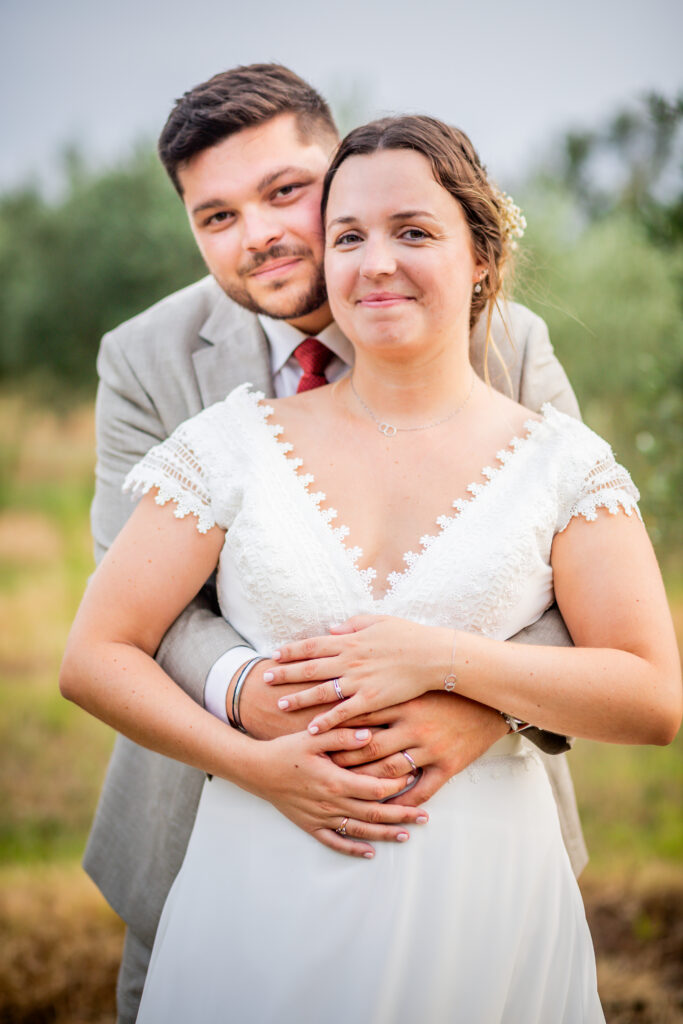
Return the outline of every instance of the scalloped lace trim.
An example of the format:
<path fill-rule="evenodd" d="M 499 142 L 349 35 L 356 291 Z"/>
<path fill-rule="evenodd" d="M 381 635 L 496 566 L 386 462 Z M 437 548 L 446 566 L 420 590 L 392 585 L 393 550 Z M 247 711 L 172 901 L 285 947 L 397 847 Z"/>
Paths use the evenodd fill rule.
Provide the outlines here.
<path fill-rule="evenodd" d="M 160 507 L 171 501 L 175 503 L 174 516 L 180 519 L 190 514 L 197 517 L 197 531 L 205 535 L 215 524 L 209 495 L 202 482 L 202 468 L 195 454 L 179 438 L 171 437 L 161 445 L 149 451 L 142 462 L 132 469 L 126 478 L 122 490 L 134 497 L 141 497 L 155 487 L 159 490 L 154 500 Z"/>
<path fill-rule="evenodd" d="M 505 448 L 500 449 L 496 454 L 499 467 L 484 466 L 481 473 L 486 479 L 485 483 L 470 483 L 466 490 L 472 497 L 453 501 L 451 506 L 455 511 L 456 515 L 440 515 L 434 524 L 439 527 L 439 534 L 424 534 L 419 541 L 422 548 L 420 552 L 406 551 L 401 558 L 406 564 L 406 569 L 388 574 L 386 590 L 379 597 L 373 592 L 372 584 L 377 578 L 377 571 L 374 567 L 358 568 L 357 561 L 363 557 L 363 549 L 358 546 L 349 547 L 344 543 L 350 532 L 346 525 L 330 525 L 338 516 L 337 510 L 332 507 L 323 510 L 320 505 L 327 499 L 324 491 L 310 491 L 309 487 L 315 483 L 314 475 L 308 472 L 299 474 L 298 470 L 303 467 L 303 460 L 297 456 L 291 457 L 292 443 L 279 440 L 284 431 L 282 425 L 269 422 L 275 411 L 269 404 L 261 404 L 265 399 L 264 392 L 248 390 L 245 384 L 245 394 L 252 400 L 273 440 L 276 448 L 281 452 L 295 479 L 302 485 L 304 492 L 313 503 L 320 517 L 341 546 L 370 597 L 378 603 L 393 595 L 399 584 L 410 576 L 424 553 L 456 520 L 465 508 L 474 502 L 493 480 L 545 422 L 549 411 L 555 411 L 549 403 L 545 403 L 542 409 L 542 419 L 529 418 L 523 425 L 525 435 L 513 437 Z"/>

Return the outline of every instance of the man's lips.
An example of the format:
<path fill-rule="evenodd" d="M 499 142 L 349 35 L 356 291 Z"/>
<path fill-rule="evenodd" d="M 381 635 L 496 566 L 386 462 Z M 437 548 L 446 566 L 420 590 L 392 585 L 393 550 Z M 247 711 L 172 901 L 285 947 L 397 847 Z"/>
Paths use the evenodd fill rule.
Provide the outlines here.
<path fill-rule="evenodd" d="M 295 256 L 291 256 L 269 261 L 247 275 L 253 278 L 275 277 L 285 273 L 294 266 L 300 262 L 301 257 Z"/>
<path fill-rule="evenodd" d="M 406 302 L 413 301 L 413 297 L 397 293 L 387 292 L 378 292 L 374 293 L 370 293 L 358 299 L 357 304 L 363 306 L 374 308 L 381 308 Z"/>

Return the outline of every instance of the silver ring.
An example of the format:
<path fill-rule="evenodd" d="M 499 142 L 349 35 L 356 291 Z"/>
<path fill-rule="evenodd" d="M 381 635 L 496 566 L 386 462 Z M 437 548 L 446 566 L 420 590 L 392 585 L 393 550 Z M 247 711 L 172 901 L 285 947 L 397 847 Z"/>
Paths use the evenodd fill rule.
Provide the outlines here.
<path fill-rule="evenodd" d="M 339 827 L 335 829 L 335 832 L 341 836 L 347 836 L 346 828 L 347 822 L 348 824 L 349 819 L 348 817 L 344 817 Z"/>
<path fill-rule="evenodd" d="M 345 699 L 342 691 L 339 678 L 333 678 L 332 682 L 337 696 L 340 701 Z"/>
<path fill-rule="evenodd" d="M 417 766 L 412 756 L 405 750 L 401 750 L 402 755 L 404 756 L 410 765 L 413 771 L 417 772 Z"/>

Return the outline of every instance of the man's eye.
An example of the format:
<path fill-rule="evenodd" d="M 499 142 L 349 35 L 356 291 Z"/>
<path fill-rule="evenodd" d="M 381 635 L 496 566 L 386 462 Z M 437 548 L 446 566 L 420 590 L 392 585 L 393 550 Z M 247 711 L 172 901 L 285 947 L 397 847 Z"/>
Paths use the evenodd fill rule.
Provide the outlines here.
<path fill-rule="evenodd" d="M 294 192 L 303 187 L 302 185 L 295 183 L 292 184 L 284 185 L 277 189 L 275 193 L 275 198 L 289 198 Z"/>
<path fill-rule="evenodd" d="M 206 219 L 203 226 L 211 226 L 223 223 L 231 217 L 231 214 L 227 211 L 218 211 Z"/>

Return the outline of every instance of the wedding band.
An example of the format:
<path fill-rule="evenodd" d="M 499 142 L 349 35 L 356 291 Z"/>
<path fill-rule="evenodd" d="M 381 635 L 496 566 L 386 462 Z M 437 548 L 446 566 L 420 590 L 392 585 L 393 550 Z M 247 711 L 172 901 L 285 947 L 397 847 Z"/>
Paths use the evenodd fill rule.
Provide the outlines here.
<path fill-rule="evenodd" d="M 417 766 L 412 756 L 405 750 L 400 751 L 408 762 L 412 769 L 412 770 L 417 772 Z"/>
<path fill-rule="evenodd" d="M 345 699 L 342 691 L 339 678 L 333 678 L 332 682 L 337 696 L 340 701 Z"/>
<path fill-rule="evenodd" d="M 349 820 L 348 817 L 344 817 L 339 827 L 335 829 L 335 832 L 341 836 L 346 836 L 347 834 L 346 830 L 346 826 Z"/>

